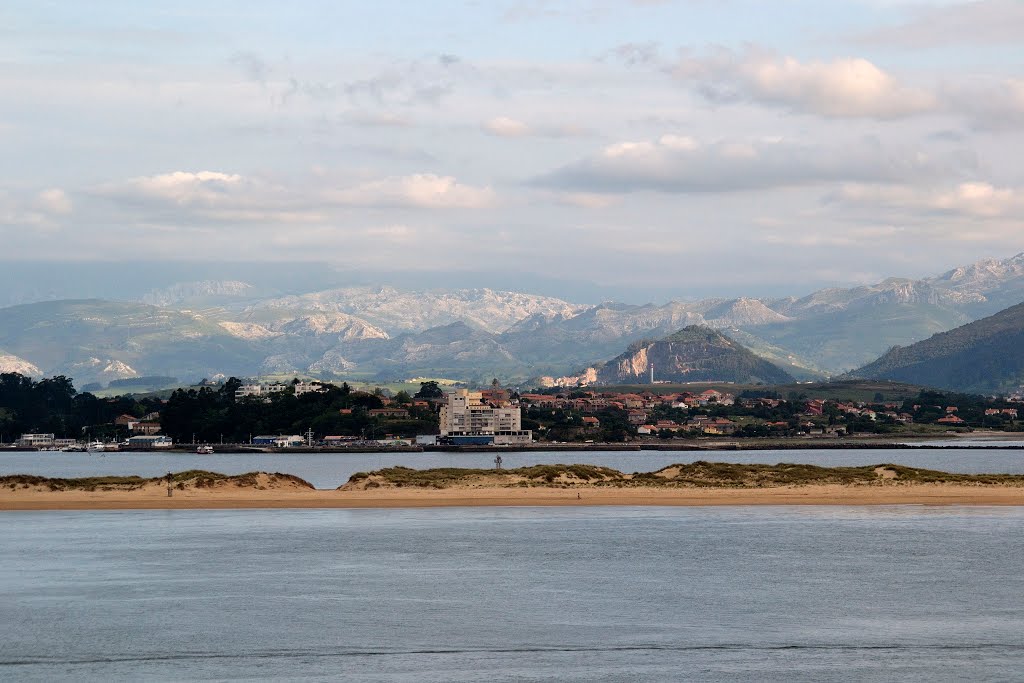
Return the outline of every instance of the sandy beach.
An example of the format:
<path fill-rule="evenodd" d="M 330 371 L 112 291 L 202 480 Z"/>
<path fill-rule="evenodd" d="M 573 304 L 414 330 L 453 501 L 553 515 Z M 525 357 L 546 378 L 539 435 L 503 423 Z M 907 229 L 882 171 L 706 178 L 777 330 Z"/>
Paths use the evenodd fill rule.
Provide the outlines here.
<path fill-rule="evenodd" d="M 263 490 L 239 489 L 175 491 L 172 497 L 167 497 L 166 488 L 158 485 L 131 491 L 48 491 L 29 489 L 0 491 L 0 510 L 239 509 L 270 508 L 411 508 L 479 506 L 697 506 L 750 505 L 1024 505 L 1024 488 L 1008 486 L 971 486 L 944 484 L 886 484 L 882 485 L 817 485 L 752 489 L 573 488 L 505 488 L 391 489 L 364 491 L 311 490 Z"/>

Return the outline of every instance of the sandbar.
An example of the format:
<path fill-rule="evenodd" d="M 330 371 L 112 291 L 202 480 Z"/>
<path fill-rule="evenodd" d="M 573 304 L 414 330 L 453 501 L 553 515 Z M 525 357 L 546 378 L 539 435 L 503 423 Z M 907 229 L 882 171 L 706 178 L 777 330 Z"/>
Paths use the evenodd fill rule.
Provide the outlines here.
<path fill-rule="evenodd" d="M 510 488 L 488 487 L 433 489 L 393 489 L 361 491 L 315 490 L 300 491 L 246 490 L 175 491 L 169 498 L 164 487 L 154 486 L 132 491 L 49 491 L 29 490 L 0 492 L 0 510 L 248 509 L 301 508 L 395 508 L 541 506 L 739 506 L 762 505 L 939 505 L 1024 506 L 1024 488 L 1009 486 L 971 486 L 947 484 L 888 485 L 815 485 L 748 489 L 586 488 Z"/>

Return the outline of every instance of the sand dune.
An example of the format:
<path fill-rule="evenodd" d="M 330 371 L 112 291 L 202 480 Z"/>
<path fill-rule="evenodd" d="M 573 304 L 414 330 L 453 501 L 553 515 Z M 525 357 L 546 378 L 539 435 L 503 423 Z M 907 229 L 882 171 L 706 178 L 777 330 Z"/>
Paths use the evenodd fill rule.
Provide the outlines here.
<path fill-rule="evenodd" d="M 1019 477 L 1006 475 L 952 475 L 886 465 L 864 468 L 825 468 L 786 470 L 792 466 L 738 466 L 710 463 L 707 468 L 674 465 L 638 478 L 591 466 L 564 466 L 564 472 L 544 465 L 543 478 L 525 476 L 522 471 L 439 470 L 362 473 L 337 490 L 317 490 L 296 476 L 258 472 L 235 476 L 193 471 L 174 475 L 169 496 L 167 480 L 120 477 L 81 479 L 47 479 L 39 477 L 0 477 L 0 510 L 325 508 L 383 508 L 485 506 L 683 506 L 768 505 L 1024 505 L 1024 490 Z M 680 483 L 710 469 L 727 479 L 702 481 L 697 485 Z M 777 483 L 798 476 L 815 483 Z M 407 485 L 405 476 L 431 483 Z M 955 481 L 938 481 L 947 476 Z"/>

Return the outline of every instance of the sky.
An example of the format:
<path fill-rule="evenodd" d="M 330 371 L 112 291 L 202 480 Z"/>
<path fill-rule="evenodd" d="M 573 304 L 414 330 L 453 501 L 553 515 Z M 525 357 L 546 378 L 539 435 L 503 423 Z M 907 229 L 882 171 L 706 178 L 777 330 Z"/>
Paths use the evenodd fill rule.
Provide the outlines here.
<path fill-rule="evenodd" d="M 1024 250 L 1024 1 L 805 0 L 491 0 L 279 2 L 242 1 L 153 3 L 6 0 L 0 11 L 0 261 L 325 262 L 350 271 L 453 276 L 463 286 L 488 286 L 487 272 L 506 283 L 591 283 L 606 297 L 617 290 L 673 296 L 803 293 L 824 285 L 870 283 L 890 276 L 921 277 L 986 257 L 1006 258 Z"/>

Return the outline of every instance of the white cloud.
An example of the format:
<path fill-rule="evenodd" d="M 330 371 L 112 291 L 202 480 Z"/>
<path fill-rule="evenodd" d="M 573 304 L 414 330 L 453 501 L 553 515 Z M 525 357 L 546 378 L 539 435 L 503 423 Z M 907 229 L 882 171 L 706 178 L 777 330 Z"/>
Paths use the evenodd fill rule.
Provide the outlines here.
<path fill-rule="evenodd" d="M 529 127 L 523 122 L 513 119 L 505 117 L 497 117 L 484 123 L 483 128 L 487 133 L 500 137 L 507 137 L 511 138 L 527 136 L 530 132 Z"/>
<path fill-rule="evenodd" d="M 510 138 L 539 137 L 555 138 L 579 136 L 585 133 L 584 129 L 576 126 L 566 125 L 533 125 L 514 119 L 502 116 L 488 120 L 482 125 L 482 129 L 488 134 L 498 137 Z"/>
<path fill-rule="evenodd" d="M 58 230 L 62 225 L 64 220 L 72 213 L 73 203 L 65 191 L 58 188 L 48 188 L 32 194 L 25 192 L 13 193 L 0 191 L 0 227 L 29 228 L 45 233 Z"/>
<path fill-rule="evenodd" d="M 589 157 L 559 169 L 536 180 L 537 185 L 565 190 L 598 193 L 619 193 L 645 190 L 681 193 L 707 193 L 788 187 L 846 181 L 904 183 L 941 176 L 949 172 L 943 164 L 916 150 L 885 151 L 877 142 L 867 141 L 850 148 L 802 145 L 779 139 L 729 140 L 704 143 L 683 135 L 664 135 L 656 140 L 614 143 Z"/>
<path fill-rule="evenodd" d="M 828 199 L 846 204 L 878 208 L 897 209 L 917 214 L 954 214 L 982 219 L 1017 216 L 1024 217 L 1024 188 L 999 188 L 988 183 L 975 181 L 962 183 L 952 187 L 923 189 L 903 186 L 882 187 L 873 185 L 847 184 Z"/>
<path fill-rule="evenodd" d="M 407 176 L 398 176 L 367 182 L 352 188 L 335 191 L 328 194 L 329 199 L 340 204 L 371 207 L 420 208 L 441 209 L 477 209 L 493 206 L 496 198 L 494 191 L 489 187 L 476 187 L 460 183 L 454 177 L 431 174 L 416 174 Z"/>
<path fill-rule="evenodd" d="M 133 195 L 152 199 L 165 200 L 181 204 L 192 204 L 196 203 L 211 204 L 221 203 L 242 187 L 243 181 L 241 175 L 210 171 L 188 172 L 176 171 L 170 173 L 132 178 L 121 185 L 109 186 L 104 190 L 113 194 L 123 196 Z"/>
<path fill-rule="evenodd" d="M 34 203 L 37 208 L 45 213 L 51 214 L 64 215 L 71 213 L 73 208 L 73 203 L 65 191 L 59 188 L 49 188 L 38 193 Z"/>
<path fill-rule="evenodd" d="M 567 193 L 557 193 L 554 200 L 563 205 L 586 209 L 603 209 L 611 207 L 617 203 L 617 198 L 606 194 L 602 194 L 581 192 L 571 192 Z"/>
<path fill-rule="evenodd" d="M 890 74 L 864 58 L 846 58 L 825 62 L 820 61 L 802 62 L 792 57 L 751 50 L 741 55 L 729 50 L 720 50 L 709 58 L 685 58 L 671 68 L 674 76 L 681 81 L 693 83 L 704 96 L 715 101 L 737 100 L 782 107 L 795 112 L 809 113 L 832 118 L 864 118 L 891 119 L 933 111 L 939 106 L 936 97 L 926 90 L 903 84 Z"/>
<path fill-rule="evenodd" d="M 331 211 L 340 207 L 448 209 L 482 208 L 494 205 L 495 193 L 490 187 L 477 187 L 458 182 L 454 177 L 428 174 L 388 177 L 338 189 L 324 173 L 317 174 L 313 183 L 304 185 L 298 182 L 285 185 L 269 182 L 264 179 L 214 171 L 176 172 L 133 178 L 125 182 L 103 185 L 97 193 L 114 200 L 127 210 L 150 209 L 166 217 L 169 209 L 176 209 L 182 219 L 192 214 L 220 221 L 247 223 L 311 223 L 329 220 Z"/>

